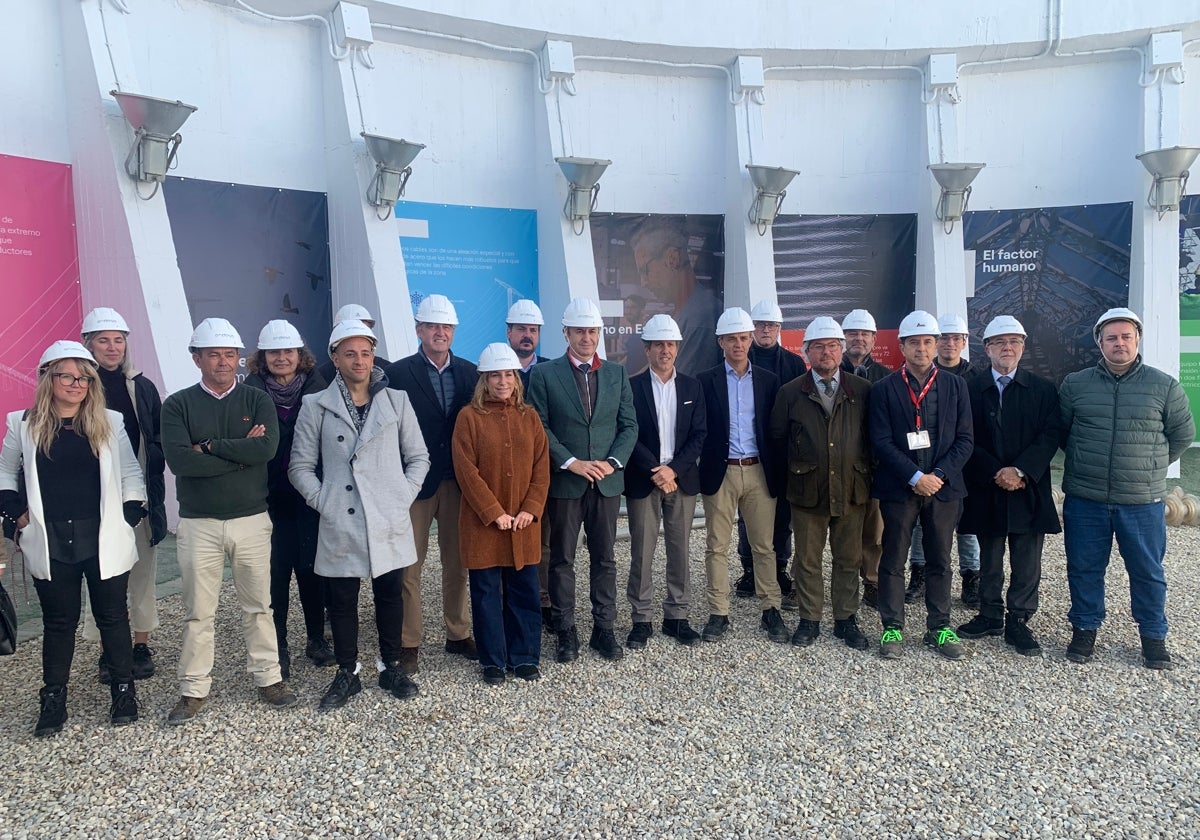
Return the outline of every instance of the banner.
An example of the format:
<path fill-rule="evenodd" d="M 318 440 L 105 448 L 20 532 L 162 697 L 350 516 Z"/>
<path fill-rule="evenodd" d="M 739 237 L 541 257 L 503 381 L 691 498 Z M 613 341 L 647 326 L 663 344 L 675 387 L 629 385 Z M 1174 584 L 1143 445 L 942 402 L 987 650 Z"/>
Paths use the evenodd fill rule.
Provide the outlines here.
<path fill-rule="evenodd" d="M 36 383 L 36 366 L 45 348 L 56 339 L 79 339 L 82 318 L 71 172 L 69 165 L 0 154 L 0 291 L 3 295 L 5 316 L 0 326 L 0 413 L 31 407 Z"/>
<path fill-rule="evenodd" d="M 914 213 L 886 215 L 779 215 L 772 228 L 777 297 L 784 317 L 781 344 L 799 354 L 805 327 L 818 315 L 832 316 L 840 322 L 851 309 L 862 308 L 872 313 L 879 328 L 873 358 L 895 370 L 902 361 L 896 336 L 899 321 L 915 308 L 916 243 L 917 217 Z"/>
<path fill-rule="evenodd" d="M 509 306 L 519 298 L 538 300 L 536 211 L 528 210 L 434 204 L 400 201 L 394 209 L 413 308 L 431 293 L 445 294 L 454 305 L 459 321 L 452 344 L 452 352 L 474 364 L 487 343 L 506 341 L 505 319 Z"/>
<path fill-rule="evenodd" d="M 246 347 L 239 378 L 244 378 L 245 357 L 256 352 L 258 334 L 269 319 L 285 319 L 295 326 L 320 363 L 327 359 L 325 350 L 332 319 L 326 195 L 319 193 L 169 177 L 162 186 L 191 320 L 194 325 L 208 317 L 225 317 L 236 327 Z"/>
<path fill-rule="evenodd" d="M 1180 206 L 1179 308 L 1180 312 L 1180 381 L 1187 395 L 1193 416 L 1200 416 L 1200 196 L 1190 195 L 1182 198 Z"/>
<path fill-rule="evenodd" d="M 604 319 L 606 359 L 623 364 L 631 375 L 646 369 L 647 363 L 641 340 L 641 329 L 647 319 L 661 312 L 672 316 L 679 324 L 683 338 L 676 363 L 678 370 L 691 375 L 720 363 L 722 357 L 715 336 L 715 325 L 724 308 L 724 217 L 719 215 L 665 215 L 614 213 L 592 213 L 590 221 L 601 309 Z"/>

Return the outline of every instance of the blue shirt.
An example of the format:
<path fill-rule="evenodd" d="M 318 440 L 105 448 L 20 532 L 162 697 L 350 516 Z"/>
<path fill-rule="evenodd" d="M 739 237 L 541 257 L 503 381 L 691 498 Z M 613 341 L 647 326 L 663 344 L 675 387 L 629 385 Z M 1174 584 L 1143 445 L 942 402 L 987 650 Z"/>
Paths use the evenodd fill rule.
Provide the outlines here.
<path fill-rule="evenodd" d="M 724 363 L 729 404 L 729 458 L 743 458 L 758 457 L 759 453 L 755 432 L 755 410 L 752 374 L 754 369 L 748 364 L 746 373 L 740 378 L 726 360 Z"/>

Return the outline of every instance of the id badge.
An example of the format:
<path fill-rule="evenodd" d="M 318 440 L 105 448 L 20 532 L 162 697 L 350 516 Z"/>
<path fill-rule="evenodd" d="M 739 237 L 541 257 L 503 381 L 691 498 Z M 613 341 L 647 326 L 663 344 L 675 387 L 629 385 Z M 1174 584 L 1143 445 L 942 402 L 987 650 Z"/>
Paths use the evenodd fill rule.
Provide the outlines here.
<path fill-rule="evenodd" d="M 907 433 L 907 440 L 910 451 L 913 450 L 927 449 L 931 446 L 929 434 L 928 430 L 920 430 L 922 431 L 911 432 Z"/>

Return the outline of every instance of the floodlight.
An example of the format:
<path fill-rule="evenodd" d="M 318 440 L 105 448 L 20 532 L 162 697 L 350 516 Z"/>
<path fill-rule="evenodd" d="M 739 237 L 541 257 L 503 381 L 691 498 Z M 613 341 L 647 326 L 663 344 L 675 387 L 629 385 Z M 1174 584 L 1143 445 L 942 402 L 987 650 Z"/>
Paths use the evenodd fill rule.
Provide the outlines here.
<path fill-rule="evenodd" d="M 749 221 L 756 225 L 760 236 L 772 225 L 786 195 L 786 187 L 799 172 L 781 167 L 772 167 L 748 164 L 746 168 L 756 189 L 756 193 L 748 214 Z"/>
<path fill-rule="evenodd" d="M 1168 148 L 1144 152 L 1136 156 L 1143 164 L 1154 180 L 1147 198 L 1149 206 L 1157 211 L 1160 219 L 1169 211 L 1178 209 L 1189 175 L 1188 168 L 1195 160 L 1200 152 L 1200 147 L 1182 146 L 1175 146 Z"/>
<path fill-rule="evenodd" d="M 146 199 L 153 197 L 172 166 L 182 138 L 178 131 L 197 107 L 180 102 L 114 90 L 110 91 L 135 133 L 135 141 L 126 158 L 125 168 L 129 176 L 140 182 L 155 182 L 154 191 Z"/>
<path fill-rule="evenodd" d="M 599 180 L 607 168 L 612 164 L 611 160 L 571 157 L 554 158 L 570 185 L 569 193 L 564 207 L 564 216 L 572 224 L 572 228 L 577 235 L 582 233 L 584 223 L 589 217 L 595 206 L 599 191 Z"/>
<path fill-rule="evenodd" d="M 978 174 L 987 165 L 982 163 L 942 163 L 927 166 L 941 188 L 941 194 L 936 211 L 938 219 L 942 221 L 946 233 L 950 233 L 955 222 L 961 219 L 967 208 L 972 189 L 971 184 Z"/>
<path fill-rule="evenodd" d="M 387 213 L 379 218 L 388 219 L 394 205 L 404 194 L 405 188 L 412 171 L 410 164 L 426 145 L 362 132 L 362 136 L 372 158 L 376 163 L 376 169 L 368 188 L 366 199 L 375 208 L 387 207 Z"/>

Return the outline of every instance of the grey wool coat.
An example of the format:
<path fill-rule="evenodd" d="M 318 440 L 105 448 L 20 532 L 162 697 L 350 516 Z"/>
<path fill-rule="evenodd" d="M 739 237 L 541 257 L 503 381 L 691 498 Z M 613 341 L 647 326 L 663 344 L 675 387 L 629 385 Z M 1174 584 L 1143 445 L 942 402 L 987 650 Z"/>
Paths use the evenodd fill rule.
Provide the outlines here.
<path fill-rule="evenodd" d="M 304 397 L 295 428 L 288 476 L 295 488 L 321 516 L 315 571 L 321 576 L 372 578 L 416 563 L 417 555 L 409 510 L 429 470 L 430 459 L 408 396 L 404 392 L 372 386 L 373 398 L 361 436 L 356 431 L 336 381 L 323 391 Z"/>

